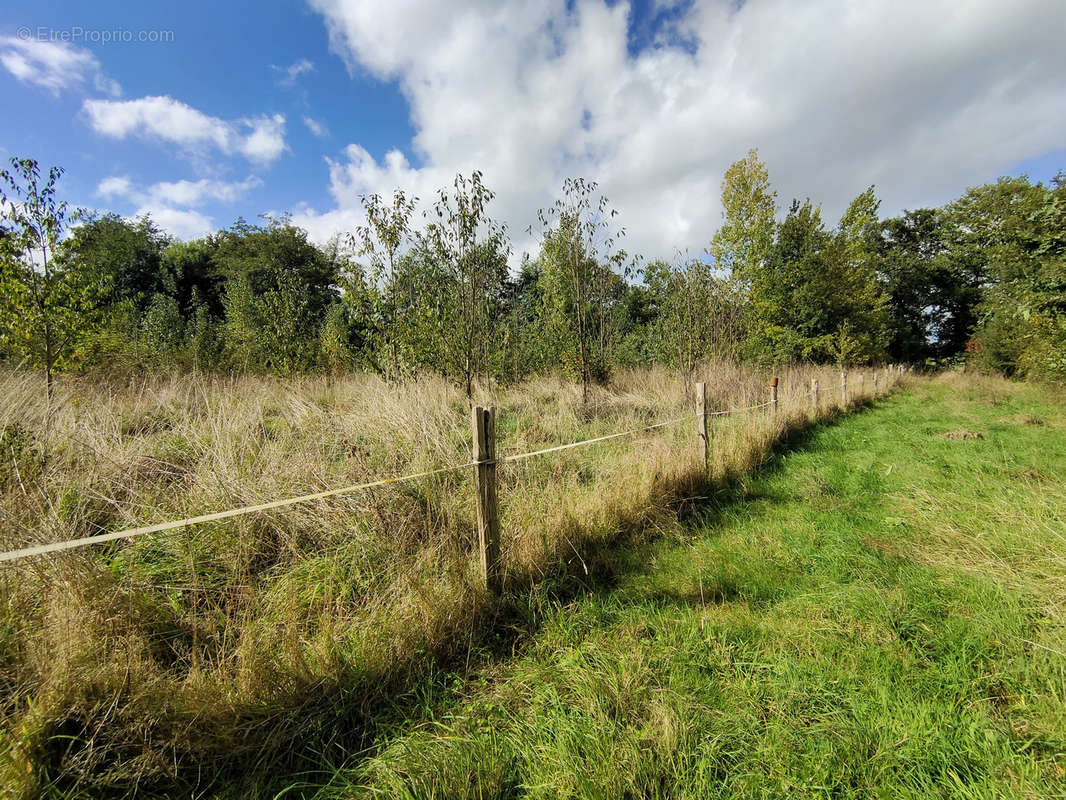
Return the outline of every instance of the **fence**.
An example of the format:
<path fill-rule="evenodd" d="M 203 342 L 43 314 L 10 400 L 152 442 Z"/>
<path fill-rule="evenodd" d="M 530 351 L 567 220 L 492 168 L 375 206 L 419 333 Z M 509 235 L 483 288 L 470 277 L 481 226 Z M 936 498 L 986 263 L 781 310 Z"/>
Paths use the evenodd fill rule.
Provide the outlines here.
<path fill-rule="evenodd" d="M 641 427 L 532 451 L 500 457 L 496 456 L 495 409 L 477 406 L 472 409 L 472 461 L 431 470 L 381 479 L 223 511 L 75 539 L 31 546 L 0 553 L 0 564 L 153 533 L 171 531 L 208 522 L 256 513 L 397 483 L 416 480 L 473 467 L 479 555 L 482 576 L 486 589 L 495 595 L 502 587 L 502 575 L 499 516 L 496 473 L 498 464 L 519 461 L 659 429 L 695 419 L 705 467 L 709 463 L 711 443 L 708 428 L 708 420 L 767 409 L 774 415 L 778 413 L 778 377 L 770 379 L 768 401 L 746 407 L 710 412 L 706 408 L 706 383 L 696 383 L 695 413 Z M 817 415 L 823 399 L 835 393 L 834 389 L 822 390 L 816 377 L 804 397 L 810 398 L 812 411 Z M 842 371 L 839 389 L 842 409 L 850 404 L 847 371 Z M 878 395 L 879 375 L 875 371 L 872 376 L 873 396 Z M 860 395 L 864 394 L 865 375 L 860 373 L 858 377 Z M 898 374 L 905 372 L 905 366 L 895 366 L 888 368 Z"/>

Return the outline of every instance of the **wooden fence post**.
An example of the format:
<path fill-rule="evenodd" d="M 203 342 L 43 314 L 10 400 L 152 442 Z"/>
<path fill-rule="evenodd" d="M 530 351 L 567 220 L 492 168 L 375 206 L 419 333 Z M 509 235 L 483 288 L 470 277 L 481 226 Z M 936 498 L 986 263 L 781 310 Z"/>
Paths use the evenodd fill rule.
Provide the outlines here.
<path fill-rule="evenodd" d="M 865 372 L 860 373 L 858 381 L 859 381 L 858 395 L 861 399 L 865 394 Z"/>
<path fill-rule="evenodd" d="M 847 371 L 841 371 L 841 406 L 845 408 L 848 404 L 847 381 Z"/>
<path fill-rule="evenodd" d="M 772 413 L 775 414 L 778 412 L 778 376 L 773 376 L 770 381 L 770 405 Z"/>
<path fill-rule="evenodd" d="M 876 397 L 878 390 L 878 374 L 875 370 L 872 377 L 873 387 L 873 393 Z"/>
<path fill-rule="evenodd" d="M 819 409 L 819 381 L 817 378 L 813 378 L 811 382 L 812 406 L 815 415 L 816 417 Z"/>
<path fill-rule="evenodd" d="M 698 382 L 696 385 L 696 400 L 698 432 L 702 447 L 703 461 L 703 468 L 706 473 L 709 469 L 709 442 L 706 405 L 706 386 L 704 382 Z"/>
<path fill-rule="evenodd" d="M 475 465 L 476 504 L 481 571 L 486 589 L 491 595 L 498 595 L 502 588 L 502 579 L 498 504 L 496 483 L 495 408 L 474 407 L 472 415 L 473 437 L 473 458 Z"/>

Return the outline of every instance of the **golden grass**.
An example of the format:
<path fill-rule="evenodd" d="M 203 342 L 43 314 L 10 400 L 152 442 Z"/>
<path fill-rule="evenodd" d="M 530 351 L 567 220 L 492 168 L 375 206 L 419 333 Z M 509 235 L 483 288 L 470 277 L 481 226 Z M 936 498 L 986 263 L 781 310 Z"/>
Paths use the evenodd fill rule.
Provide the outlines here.
<path fill-rule="evenodd" d="M 16 563 L 0 571 L 0 697 L 0 782 L 26 797 L 50 787 L 70 792 L 188 786 L 226 769 L 254 770 L 299 757 L 297 742 L 328 760 L 359 744 L 358 730 L 368 708 L 435 658 L 458 658 L 501 606 L 486 596 L 478 582 L 470 469 L 191 528 Z M 470 461 L 469 406 L 465 395 L 435 376 L 396 386 L 365 375 L 277 380 L 259 377 L 148 377 L 121 385 L 85 377 L 64 382 L 51 420 L 46 420 L 41 382 L 30 374 L 0 374 L 0 549 L 78 537 Z M 671 521 L 673 503 L 705 484 L 694 418 L 667 428 L 501 466 L 499 480 L 504 566 L 512 598 L 547 578 L 597 570 L 596 552 L 623 534 L 648 536 Z M 508 389 L 481 387 L 474 402 L 497 406 L 498 453 L 508 455 L 694 414 L 691 391 L 665 369 L 625 371 L 582 406 L 580 386 L 545 377 Z M 838 412 L 826 396 L 840 378 L 834 370 L 794 369 L 781 373 L 780 412 L 773 418 L 765 409 L 714 422 L 711 480 L 724 481 L 756 466 L 779 436 L 811 420 L 807 386 L 819 376 L 823 392 L 822 416 Z M 701 369 L 711 412 L 765 402 L 768 374 L 718 363 Z M 880 391 L 891 389 L 896 374 L 882 373 Z"/>

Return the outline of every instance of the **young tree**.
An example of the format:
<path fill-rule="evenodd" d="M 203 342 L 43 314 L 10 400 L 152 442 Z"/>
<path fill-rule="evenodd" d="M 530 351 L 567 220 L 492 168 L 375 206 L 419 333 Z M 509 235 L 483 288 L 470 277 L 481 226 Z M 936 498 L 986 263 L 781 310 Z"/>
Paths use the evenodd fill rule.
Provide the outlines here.
<path fill-rule="evenodd" d="M 680 370 L 686 386 L 690 384 L 697 365 L 712 355 L 717 355 L 718 334 L 724 308 L 719 307 L 720 280 L 714 276 L 711 266 L 698 258 L 682 258 L 679 254 L 673 265 L 659 260 L 644 269 L 644 277 L 648 289 L 656 299 L 657 316 L 654 330 L 661 360 Z"/>
<path fill-rule="evenodd" d="M 490 351 L 491 323 L 500 305 L 500 294 L 507 272 L 507 255 L 510 250 L 505 226 L 491 219 L 486 208 L 495 195 L 482 182 L 481 172 L 474 170 L 469 179 L 460 174 L 454 180 L 452 194 L 442 188 L 432 210 L 433 220 L 426 231 L 425 239 L 439 266 L 446 270 L 454 288 L 451 296 L 445 298 L 451 330 L 444 338 L 447 360 L 457 371 L 468 398 L 472 396 L 473 380 L 486 372 Z"/>
<path fill-rule="evenodd" d="M 563 334 L 570 344 L 582 386 L 583 402 L 587 402 L 590 384 L 595 380 L 604 380 L 609 370 L 608 349 L 612 340 L 611 317 L 613 302 L 621 299 L 623 287 L 617 271 L 627 268 L 628 254 L 617 245 L 625 234 L 625 228 L 613 228 L 611 221 L 617 214 L 603 195 L 597 196 L 598 183 L 580 178 L 569 178 L 564 181 L 562 196 L 549 208 L 537 212 L 543 238 L 542 255 L 545 301 L 552 304 L 554 318 L 564 323 Z"/>
<path fill-rule="evenodd" d="M 306 232 L 283 217 L 269 222 L 266 227 L 253 226 L 239 220 L 234 226 L 211 237 L 214 248 L 211 259 L 226 281 L 223 302 L 225 312 L 224 347 L 232 364 L 247 368 L 266 368 L 276 373 L 287 374 L 313 367 L 318 360 L 321 329 L 329 309 L 338 299 L 337 261 L 309 241 Z"/>
<path fill-rule="evenodd" d="M 496 318 L 497 346 L 491 356 L 493 376 L 498 380 L 515 384 L 524 376 L 558 365 L 558 359 L 545 335 L 544 301 L 541 263 L 524 253 L 516 275 L 505 278 L 500 291 L 500 309 Z"/>
<path fill-rule="evenodd" d="M 418 197 L 408 197 L 402 190 L 396 189 L 390 206 L 377 194 L 365 195 L 360 198 L 366 217 L 366 223 L 357 227 L 348 237 L 357 257 L 367 261 L 361 274 L 348 276 L 348 282 L 363 289 L 363 303 L 371 315 L 367 327 L 372 346 L 379 354 L 373 362 L 382 375 L 393 378 L 399 374 L 401 367 L 397 340 L 394 283 L 401 254 L 412 237 L 410 222 Z"/>
<path fill-rule="evenodd" d="M 759 158 L 757 150 L 752 148 L 744 159 L 737 160 L 726 171 L 722 184 L 723 224 L 715 234 L 708 250 L 718 268 L 729 271 L 731 276 L 745 286 L 749 286 L 756 272 L 769 258 L 774 239 L 776 207 L 776 193 L 771 189 L 767 168 Z"/>
<path fill-rule="evenodd" d="M 0 343 L 20 354 L 30 363 L 44 372 L 49 405 L 53 397 L 55 372 L 62 368 L 81 338 L 92 329 L 96 295 L 101 287 L 93 285 L 80 261 L 61 262 L 58 257 L 60 245 L 68 220 L 68 204 L 56 197 L 56 184 L 64 170 L 53 166 L 43 180 L 37 161 L 26 158 L 11 158 L 12 171 L 0 170 L 0 279 Z"/>

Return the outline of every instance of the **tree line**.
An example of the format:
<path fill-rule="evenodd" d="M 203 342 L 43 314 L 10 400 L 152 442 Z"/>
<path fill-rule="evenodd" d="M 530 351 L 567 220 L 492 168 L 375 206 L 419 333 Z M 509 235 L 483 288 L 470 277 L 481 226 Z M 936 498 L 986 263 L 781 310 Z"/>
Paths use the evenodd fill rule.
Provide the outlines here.
<path fill-rule="evenodd" d="M 931 365 L 964 359 L 1005 374 L 1055 379 L 1066 377 L 1066 178 L 1062 173 L 1046 185 L 1019 176 L 976 187 L 941 208 L 922 208 L 882 220 L 873 186 L 858 194 L 833 228 L 810 199 L 792 201 L 782 216 L 765 166 L 754 149 L 727 169 L 722 184 L 723 221 L 703 253 L 647 262 L 624 249 L 625 230 L 595 182 L 572 178 L 527 231 L 539 238 L 539 250 L 511 270 L 509 231 L 490 214 L 493 195 L 478 172 L 458 176 L 418 214 L 418 199 L 400 192 L 362 197 L 365 223 L 319 247 L 287 217 L 245 222 L 192 241 L 177 241 L 146 217 L 135 219 L 70 209 L 58 196 L 59 167 L 44 174 L 34 160 L 16 157 L 0 175 L 0 359 L 44 371 L 50 392 L 56 372 L 120 366 L 161 370 L 259 371 L 287 375 L 314 370 L 369 370 L 394 380 L 429 369 L 453 379 L 469 392 L 478 380 L 512 381 L 559 368 L 584 386 L 607 381 L 616 367 L 662 363 L 690 374 L 701 360 L 723 358 L 772 365 L 805 361 L 846 365 L 892 361 Z"/>

